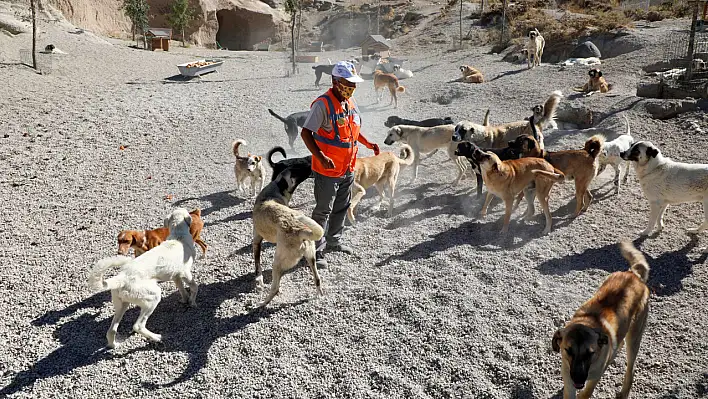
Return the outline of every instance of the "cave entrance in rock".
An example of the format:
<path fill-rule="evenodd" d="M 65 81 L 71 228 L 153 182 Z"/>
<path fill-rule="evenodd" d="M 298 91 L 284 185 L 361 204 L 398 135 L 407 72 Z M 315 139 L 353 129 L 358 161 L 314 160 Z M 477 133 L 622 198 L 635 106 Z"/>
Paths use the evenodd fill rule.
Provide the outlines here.
<path fill-rule="evenodd" d="M 241 12 L 234 10 L 217 10 L 218 30 L 216 36 L 217 42 L 222 46 L 232 50 L 252 50 L 253 43 L 251 39 L 251 34 L 252 28 L 247 17 Z"/>

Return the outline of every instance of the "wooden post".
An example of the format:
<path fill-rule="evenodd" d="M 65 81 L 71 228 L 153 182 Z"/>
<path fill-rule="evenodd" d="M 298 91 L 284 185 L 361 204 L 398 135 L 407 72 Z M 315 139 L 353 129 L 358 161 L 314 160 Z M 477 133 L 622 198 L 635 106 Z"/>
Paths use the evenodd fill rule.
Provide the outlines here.
<path fill-rule="evenodd" d="M 506 17 L 507 0 L 503 0 L 502 22 L 502 26 L 500 38 L 500 44 L 499 42 L 500 48 L 503 44 L 505 31 Z"/>
<path fill-rule="evenodd" d="M 485 0 L 481 0 L 480 11 L 480 18 L 484 12 L 485 6 Z"/>
<path fill-rule="evenodd" d="M 686 56 L 688 63 L 686 71 L 686 81 L 690 81 L 692 79 L 693 67 L 693 59 L 695 47 L 695 40 L 697 21 L 698 14 L 699 8 L 699 2 L 695 0 L 694 5 L 691 27 L 689 39 L 688 49 L 688 53 Z"/>
<path fill-rule="evenodd" d="M 36 49 L 36 31 L 37 33 L 36 24 L 36 13 L 35 0 L 30 0 L 31 9 L 32 25 L 32 65 L 33 69 L 37 70 Z"/>
<path fill-rule="evenodd" d="M 460 1 L 459 16 L 459 36 L 460 34 L 459 41 L 459 48 L 461 51 L 462 47 L 462 22 L 463 4 L 463 0 L 458 0 Z"/>
<path fill-rule="evenodd" d="M 378 0 L 377 3 L 377 7 L 376 26 L 376 34 L 379 35 L 380 33 L 380 0 Z"/>

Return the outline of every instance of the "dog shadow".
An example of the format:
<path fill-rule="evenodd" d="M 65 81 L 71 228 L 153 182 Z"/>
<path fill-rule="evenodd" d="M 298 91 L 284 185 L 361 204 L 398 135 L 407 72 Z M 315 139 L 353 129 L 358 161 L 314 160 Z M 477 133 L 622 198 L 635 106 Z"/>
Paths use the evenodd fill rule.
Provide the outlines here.
<path fill-rule="evenodd" d="M 648 284 L 654 294 L 661 296 L 670 296 L 680 292 L 683 288 L 682 280 L 693 273 L 693 266 L 704 263 L 708 258 L 708 253 L 703 253 L 694 260 L 689 259 L 689 253 L 695 249 L 699 242 L 698 235 L 692 235 L 690 241 L 682 248 L 676 251 L 666 252 L 655 258 L 645 254 L 651 269 Z M 539 265 L 538 269 L 542 274 L 551 275 L 564 275 L 574 270 L 597 269 L 609 272 L 624 271 L 628 270 L 628 264 L 619 251 L 617 244 L 610 244 L 599 248 L 593 248 L 577 254 L 573 254 L 560 258 L 551 259 Z M 641 237 L 634 240 L 634 244 L 639 247 L 647 238 Z"/>
<path fill-rule="evenodd" d="M 48 312 L 31 323 L 36 327 L 55 325 L 54 338 L 60 342 L 61 346 L 48 355 L 14 376 L 10 384 L 0 390 L 0 397 L 5 397 L 31 386 L 38 381 L 70 373 L 74 370 L 105 360 L 120 358 L 138 351 L 152 350 L 187 353 L 188 363 L 180 375 L 166 385 L 144 382 L 143 386 L 153 389 L 177 385 L 190 379 L 206 366 L 209 348 L 219 339 L 242 330 L 251 324 L 270 317 L 282 309 L 300 305 L 308 300 L 291 303 L 275 304 L 263 309 L 258 309 L 228 317 L 217 316 L 216 312 L 223 302 L 253 290 L 252 273 L 229 281 L 200 285 L 197 300 L 198 308 L 188 308 L 178 302 L 178 292 L 174 293 L 163 299 L 149 321 L 149 328 L 163 335 L 163 343 L 148 343 L 136 349 L 107 351 L 105 337 L 111 321 L 109 317 L 97 323 L 96 318 L 106 302 L 110 302 L 110 294 L 106 292 L 99 293 L 61 310 Z M 137 317 L 138 309 L 133 307 L 125 316 L 119 330 L 119 336 L 125 337 Z M 66 317 L 72 320 L 61 323 Z"/>
<path fill-rule="evenodd" d="M 324 87 L 320 88 L 321 87 L 315 87 L 311 88 L 307 88 L 295 89 L 291 89 L 290 92 L 318 92 L 324 90 Z"/>
<path fill-rule="evenodd" d="M 175 207 L 183 206 L 191 201 L 201 201 L 210 203 L 210 206 L 201 209 L 201 216 L 205 217 L 212 213 L 228 207 L 235 206 L 245 202 L 245 199 L 237 197 L 233 195 L 234 190 L 226 190 L 219 192 L 213 193 L 200 197 L 193 197 L 181 199 L 173 203 Z M 211 222 L 205 222 L 205 225 L 209 225 Z"/>
<path fill-rule="evenodd" d="M 491 82 L 504 77 L 511 76 L 522 73 L 529 69 L 526 68 L 522 68 L 522 69 L 513 70 L 501 73 L 496 76 L 489 81 Z"/>

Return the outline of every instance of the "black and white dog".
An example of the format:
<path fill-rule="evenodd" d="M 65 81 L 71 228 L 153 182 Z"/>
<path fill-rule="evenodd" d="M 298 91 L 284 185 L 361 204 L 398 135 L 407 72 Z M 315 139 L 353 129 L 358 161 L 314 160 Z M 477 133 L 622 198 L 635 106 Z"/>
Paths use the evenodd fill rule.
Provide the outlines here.
<path fill-rule="evenodd" d="M 469 142 L 460 142 L 455 151 L 455 155 L 460 156 L 465 156 L 471 165 L 472 169 L 475 173 L 477 182 L 477 196 L 482 196 L 482 191 L 483 181 L 481 167 L 473 157 L 472 154 L 478 149 L 484 152 L 493 152 L 503 161 L 519 158 L 519 154 L 515 149 L 510 146 L 506 148 L 499 148 L 481 149 L 476 144 Z"/>
<path fill-rule="evenodd" d="M 275 113 L 272 109 L 268 109 L 269 113 L 284 123 L 285 130 L 288 136 L 289 146 L 290 144 L 291 149 L 294 148 L 294 143 L 299 135 L 299 127 L 303 126 L 307 118 L 309 111 L 299 112 L 293 113 L 284 118 Z"/>
<path fill-rule="evenodd" d="M 287 169 L 298 170 L 297 174 L 302 173 L 299 171 L 310 170 L 310 177 L 313 177 L 311 170 L 312 166 L 312 155 L 299 158 L 292 158 L 288 159 L 285 151 L 281 146 L 276 146 L 269 151 L 266 156 L 269 164 L 273 171 L 271 181 L 275 180 L 277 176 Z M 276 152 L 280 154 L 285 158 L 277 162 L 272 162 L 272 155 L 276 153 Z"/>
<path fill-rule="evenodd" d="M 406 125 L 424 127 L 433 127 L 442 125 L 455 124 L 455 123 L 450 117 L 440 118 L 435 118 L 427 119 L 420 121 L 416 121 L 398 117 L 399 116 L 389 116 L 384 124 L 386 127 L 391 128 L 397 125 Z"/>

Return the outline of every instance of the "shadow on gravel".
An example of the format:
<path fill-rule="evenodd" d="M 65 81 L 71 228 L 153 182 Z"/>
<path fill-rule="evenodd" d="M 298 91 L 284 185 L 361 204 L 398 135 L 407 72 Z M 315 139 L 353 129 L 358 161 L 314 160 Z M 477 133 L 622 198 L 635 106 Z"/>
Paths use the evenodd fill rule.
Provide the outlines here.
<path fill-rule="evenodd" d="M 212 213 L 228 207 L 239 205 L 245 201 L 244 199 L 237 197 L 232 194 L 235 190 L 227 190 L 206 195 L 202 197 L 193 197 L 181 199 L 174 202 L 174 206 L 177 207 L 183 206 L 190 201 L 205 201 L 210 203 L 210 206 L 201 209 L 201 213 L 202 217 L 205 217 Z M 205 226 L 213 223 L 205 221 Z"/>
<path fill-rule="evenodd" d="M 526 68 L 522 68 L 522 69 L 513 70 L 502 73 L 496 76 L 489 81 L 491 82 L 501 78 L 508 76 L 512 76 L 521 73 L 525 72 L 527 70 Z"/>
<path fill-rule="evenodd" d="M 678 388 L 674 388 L 667 393 L 657 399 L 675 399 L 687 397 L 702 398 L 708 397 L 708 372 L 703 372 L 699 378 L 694 385 L 695 389 L 695 393 L 688 393 L 689 389 L 689 384 L 681 384 Z"/>
<path fill-rule="evenodd" d="M 698 236 L 692 235 L 690 240 L 684 247 L 672 252 L 666 252 L 655 258 L 645 254 L 651 269 L 648 285 L 656 295 L 663 296 L 673 295 L 681 291 L 683 287 L 682 280 L 692 274 L 692 266 L 704 263 L 708 258 L 708 253 L 703 253 L 693 259 L 689 258 L 689 254 L 695 249 L 699 242 Z M 609 272 L 624 271 L 628 269 L 628 265 L 626 261 L 621 255 L 617 244 L 611 244 L 603 247 L 589 249 L 582 253 L 569 255 L 561 258 L 549 260 L 539 265 L 538 269 L 542 274 L 551 275 L 564 275 L 574 270 L 599 269 Z M 641 237 L 634 240 L 634 244 L 639 248 L 646 238 Z"/>
<path fill-rule="evenodd" d="M 111 321 L 109 317 L 97 323 L 98 310 L 111 300 L 108 292 L 99 293 L 59 311 L 51 311 L 31 322 L 34 327 L 56 326 L 53 336 L 61 346 L 26 370 L 15 375 L 11 383 L 0 390 L 0 397 L 5 397 L 29 387 L 39 380 L 68 374 L 78 368 L 94 364 L 100 361 L 121 358 L 138 351 L 155 350 L 165 352 L 185 352 L 188 356 L 188 363 L 182 373 L 169 383 L 163 384 L 144 382 L 145 387 L 156 388 L 172 386 L 188 380 L 198 373 L 207 363 L 208 350 L 216 340 L 239 331 L 251 324 L 269 317 L 282 309 L 303 304 L 306 300 L 293 303 L 275 303 L 266 308 L 225 318 L 216 316 L 217 311 L 223 302 L 254 290 L 253 275 L 249 274 L 232 280 L 200 285 L 197 300 L 198 308 L 188 308 L 178 302 L 178 295 L 176 291 L 162 300 L 148 321 L 150 330 L 163 335 L 163 343 L 156 344 L 145 341 L 145 345 L 133 349 L 112 351 L 107 349 L 105 337 Z M 124 317 L 119 329 L 119 338 L 124 340 L 139 312 L 134 306 Z M 137 336 L 130 339 L 142 339 Z M 71 319 L 62 323 L 65 318 Z"/>

